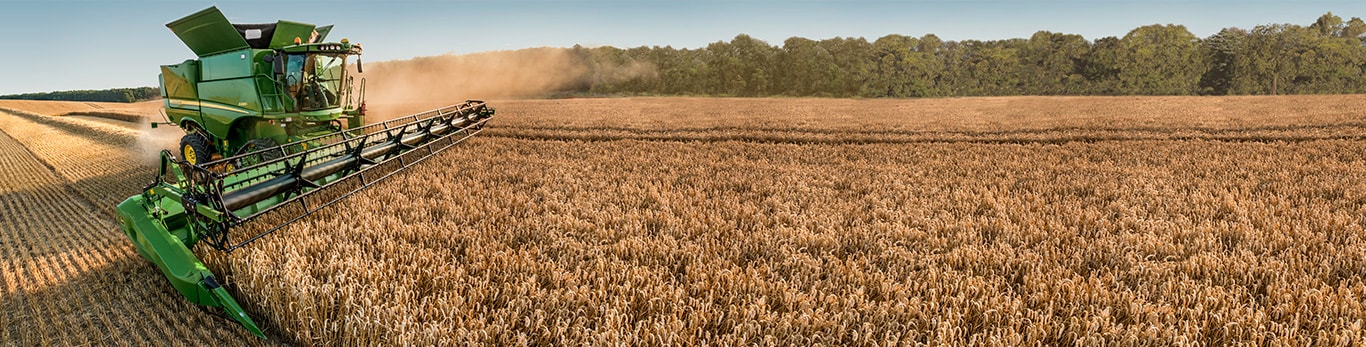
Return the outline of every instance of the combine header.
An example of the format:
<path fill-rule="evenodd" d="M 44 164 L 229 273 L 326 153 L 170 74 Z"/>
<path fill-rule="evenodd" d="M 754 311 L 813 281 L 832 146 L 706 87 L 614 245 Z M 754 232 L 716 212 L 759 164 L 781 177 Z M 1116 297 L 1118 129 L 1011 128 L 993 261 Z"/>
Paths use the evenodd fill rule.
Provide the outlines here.
<path fill-rule="evenodd" d="M 147 188 L 117 206 L 118 222 L 143 257 L 157 265 L 175 288 L 189 300 L 200 305 L 223 308 L 228 316 L 259 337 L 265 335 L 190 249 L 202 242 L 217 251 L 231 252 L 415 164 L 480 132 L 495 112 L 481 101 L 470 101 L 365 126 L 364 80 L 360 81 L 358 95 L 352 93 L 354 78 L 348 75 L 347 57 L 356 56 L 356 72 L 360 72 L 361 46 L 343 39 L 338 43 L 323 43 L 331 27 L 284 21 L 271 24 L 232 24 L 213 6 L 167 25 L 200 59 L 162 67 L 161 82 L 168 123 L 184 129 L 179 158 L 169 151 L 162 151 L 157 175 Z"/>

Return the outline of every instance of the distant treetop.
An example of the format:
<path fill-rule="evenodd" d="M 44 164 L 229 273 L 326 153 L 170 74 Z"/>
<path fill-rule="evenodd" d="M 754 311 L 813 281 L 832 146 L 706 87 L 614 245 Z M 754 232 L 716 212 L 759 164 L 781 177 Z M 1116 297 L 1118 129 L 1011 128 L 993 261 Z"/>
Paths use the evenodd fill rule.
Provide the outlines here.
<path fill-rule="evenodd" d="M 61 91 L 7 95 L 0 95 L 0 99 L 35 100 L 76 101 L 101 102 L 123 102 L 127 103 L 154 100 L 160 98 L 160 90 L 156 87 L 137 87 L 135 88 L 119 88 L 100 90 L 83 90 Z"/>
<path fill-rule="evenodd" d="M 1327 12 L 1310 25 L 1279 24 L 1259 25 L 1250 30 L 1229 27 L 1207 38 L 1199 38 L 1182 25 L 1150 25 L 1137 28 L 1122 37 L 1103 37 L 1090 42 L 1078 35 L 1040 31 L 1027 39 L 944 41 L 932 34 L 916 37 L 891 34 L 870 42 L 863 38 L 835 38 L 820 40 L 792 37 L 777 47 L 744 34 L 697 49 L 642 47 L 626 49 L 611 47 L 571 48 L 590 71 L 571 93 L 656 95 L 895 97 L 932 97 L 1018 95 L 1185 95 L 1366 93 L 1366 21 L 1356 17 L 1346 20 Z M 655 71 L 626 78 L 611 71 L 624 66 L 649 66 Z"/>

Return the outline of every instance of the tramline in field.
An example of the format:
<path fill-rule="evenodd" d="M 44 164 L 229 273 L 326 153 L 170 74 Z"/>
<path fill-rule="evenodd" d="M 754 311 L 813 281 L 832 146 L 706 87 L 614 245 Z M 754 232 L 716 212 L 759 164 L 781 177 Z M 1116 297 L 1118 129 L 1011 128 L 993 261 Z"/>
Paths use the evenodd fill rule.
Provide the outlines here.
<path fill-rule="evenodd" d="M 180 142 L 180 156 L 162 150 L 157 176 L 140 194 L 127 199 L 116 208 L 120 225 L 142 256 L 157 265 L 180 293 L 196 304 L 223 308 L 233 320 L 261 338 L 265 335 L 191 250 L 200 241 L 218 251 L 231 252 L 415 164 L 480 132 L 495 111 L 483 102 L 474 100 L 365 126 L 364 79 L 357 86 L 347 70 L 347 59 L 355 55 L 359 74 L 361 46 L 343 39 L 338 43 L 323 42 L 332 27 L 285 21 L 269 24 L 233 24 L 214 6 L 166 25 L 200 58 L 162 67 L 160 78 L 168 122 L 186 131 Z"/>

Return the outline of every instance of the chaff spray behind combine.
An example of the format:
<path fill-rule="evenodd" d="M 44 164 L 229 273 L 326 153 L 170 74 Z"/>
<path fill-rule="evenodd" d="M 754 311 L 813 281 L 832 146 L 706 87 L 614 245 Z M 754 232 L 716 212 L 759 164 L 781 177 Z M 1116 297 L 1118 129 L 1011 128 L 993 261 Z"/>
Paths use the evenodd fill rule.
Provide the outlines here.
<path fill-rule="evenodd" d="M 117 206 L 118 223 L 142 256 L 158 266 L 174 287 L 190 301 L 205 306 L 222 307 L 230 318 L 258 336 L 265 335 L 191 249 L 200 242 L 218 251 L 231 252 L 413 165 L 480 132 L 495 110 L 475 100 L 365 126 L 364 81 L 358 96 L 352 93 L 353 79 L 347 75 L 347 57 L 360 55 L 360 45 L 321 42 L 331 28 L 284 21 L 272 24 L 232 24 L 214 7 L 167 24 L 201 59 L 163 67 L 161 81 L 169 123 L 185 130 L 179 156 L 163 150 L 155 179 L 138 195 L 129 198 Z"/>

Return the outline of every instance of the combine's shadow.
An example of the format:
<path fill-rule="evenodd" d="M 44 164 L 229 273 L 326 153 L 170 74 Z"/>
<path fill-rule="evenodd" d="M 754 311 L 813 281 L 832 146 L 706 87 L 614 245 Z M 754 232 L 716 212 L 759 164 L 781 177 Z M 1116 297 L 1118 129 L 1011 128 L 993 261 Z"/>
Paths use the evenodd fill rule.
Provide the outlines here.
<path fill-rule="evenodd" d="M 4 328 L 10 342 L 22 345 L 159 345 L 172 341 L 193 345 L 232 345 L 277 346 L 290 344 L 285 337 L 259 317 L 254 317 L 269 337 L 263 341 L 228 319 L 217 316 L 218 308 L 204 308 L 191 303 L 174 290 L 156 267 L 139 256 L 132 247 L 120 247 L 116 255 L 104 265 L 83 269 L 53 269 L 73 274 L 54 285 L 22 289 L 6 295 L 6 306 L 10 320 Z"/>
<path fill-rule="evenodd" d="M 131 191 L 111 190 L 92 201 L 70 190 L 70 185 L 59 176 L 57 183 L 0 193 L 0 205 L 31 207 L 23 210 L 7 211 L 0 218 L 0 270 L 14 276 L 14 282 L 0 282 L 0 305 L 0 332 L 5 344 L 26 345 L 160 345 L 172 340 L 192 345 L 281 345 L 290 341 L 261 317 L 254 317 L 270 338 L 262 341 L 231 321 L 217 316 L 222 309 L 203 308 L 188 301 L 177 292 L 154 265 L 141 257 L 116 224 L 113 205 L 100 201 L 118 201 L 139 193 L 139 188 Z M 91 178 L 98 181 L 121 179 L 151 182 L 150 172 L 146 178 L 114 174 Z M 69 211 L 64 214 L 52 211 Z"/>

